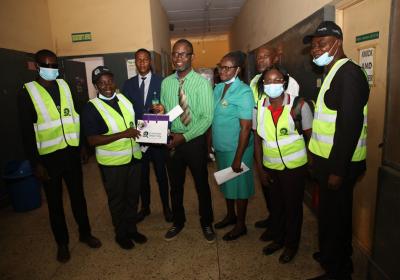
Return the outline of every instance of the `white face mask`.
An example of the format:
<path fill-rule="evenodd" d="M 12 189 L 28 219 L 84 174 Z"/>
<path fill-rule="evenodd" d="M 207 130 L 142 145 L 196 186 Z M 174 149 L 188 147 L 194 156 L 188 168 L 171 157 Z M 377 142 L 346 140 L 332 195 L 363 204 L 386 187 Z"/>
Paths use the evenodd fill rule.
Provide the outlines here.
<path fill-rule="evenodd" d="M 329 53 L 333 48 L 338 40 L 336 40 L 334 44 L 332 46 L 330 50 L 324 53 L 320 56 L 318 58 L 314 58 L 313 61 L 316 65 L 320 66 L 324 66 L 328 65 L 333 61 L 334 57 L 336 54 L 338 50 L 338 48 L 336 51 L 334 55 L 330 56 Z"/>
<path fill-rule="evenodd" d="M 239 68 L 238 68 L 235 73 L 235 74 L 232 78 L 227 81 L 225 81 L 223 82 L 227 85 L 232 83 L 236 80 Z"/>
<path fill-rule="evenodd" d="M 98 97 L 103 100 L 109 101 L 115 98 L 116 94 L 116 92 L 114 92 L 114 93 L 111 97 L 107 97 L 99 93 L 99 96 Z"/>

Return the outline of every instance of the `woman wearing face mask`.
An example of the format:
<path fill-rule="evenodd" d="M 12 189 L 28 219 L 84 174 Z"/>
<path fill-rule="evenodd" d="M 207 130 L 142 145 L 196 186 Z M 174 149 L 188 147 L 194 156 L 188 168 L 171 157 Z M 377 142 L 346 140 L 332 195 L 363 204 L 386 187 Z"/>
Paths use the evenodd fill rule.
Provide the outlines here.
<path fill-rule="evenodd" d="M 233 229 L 225 234 L 222 238 L 226 241 L 234 240 L 247 233 L 245 221 L 248 198 L 254 194 L 254 187 L 252 167 L 253 163 L 253 136 L 251 131 L 252 121 L 252 111 L 254 106 L 254 102 L 251 89 L 238 78 L 244 59 L 244 54 L 241 52 L 232 52 L 227 54 L 222 58 L 218 67 L 220 77 L 222 82 L 217 85 L 214 90 L 214 101 L 215 106 L 214 117 L 212 125 L 212 141 L 216 154 L 217 165 L 219 170 L 231 167 L 234 172 L 242 172 L 241 162 L 244 162 L 251 170 L 223 184 L 221 188 L 226 200 L 227 214 L 224 219 L 214 225 L 216 229 L 224 228 L 230 225 L 235 225 Z M 235 209 L 235 200 L 236 202 L 236 212 Z"/>
<path fill-rule="evenodd" d="M 258 83 L 259 92 L 265 92 L 267 96 L 258 102 L 257 131 L 255 138 L 255 155 L 256 165 L 262 177 L 263 184 L 270 185 L 271 206 L 275 214 L 272 219 L 270 228 L 274 241 L 263 249 L 264 255 L 270 255 L 283 247 L 285 248 L 279 259 L 280 264 L 290 262 L 296 254 L 298 249 L 301 231 L 303 210 L 302 205 L 305 184 L 307 157 L 306 142 L 303 135 L 299 134 L 294 121 L 294 113 L 293 106 L 295 97 L 285 93 L 288 84 L 289 76 L 285 70 L 278 66 L 272 66 L 264 71 Z M 312 119 L 312 114 L 308 104 L 304 103 L 301 109 L 302 119 L 301 123 L 305 138 L 309 139 L 311 135 Z"/>

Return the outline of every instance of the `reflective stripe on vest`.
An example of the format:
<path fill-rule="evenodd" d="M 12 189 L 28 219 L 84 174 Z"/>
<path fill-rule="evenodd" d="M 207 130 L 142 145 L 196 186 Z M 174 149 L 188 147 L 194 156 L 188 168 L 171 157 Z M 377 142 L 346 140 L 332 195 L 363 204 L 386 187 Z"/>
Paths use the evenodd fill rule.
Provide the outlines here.
<path fill-rule="evenodd" d="M 312 136 L 309 144 L 309 148 L 312 153 L 324 158 L 329 158 L 329 156 L 333 146 L 336 123 L 337 111 L 329 109 L 324 102 L 325 93 L 330 89 L 330 85 L 337 71 L 347 62 L 352 60 L 345 58 L 337 61 L 329 71 L 323 83 L 319 92 L 316 106 L 312 128 Z M 358 142 L 352 157 L 352 161 L 360 161 L 366 159 L 367 123 L 367 105 L 365 105 L 363 113 L 364 114 L 363 127 Z"/>
<path fill-rule="evenodd" d="M 118 105 L 122 113 L 122 116 L 110 106 L 99 98 L 91 99 L 90 101 L 95 107 L 102 117 L 108 127 L 108 131 L 103 135 L 109 135 L 124 131 L 130 127 L 135 127 L 134 121 L 135 115 L 131 102 L 126 97 L 121 94 L 117 94 L 118 101 Z M 141 159 L 142 156 L 139 144 L 132 139 L 128 138 L 123 138 L 105 145 L 97 146 L 96 149 L 96 158 L 99 164 L 110 166 L 116 166 L 126 164 L 132 161 L 132 156 L 137 159 Z"/>
<path fill-rule="evenodd" d="M 33 124 L 35 133 L 38 151 L 41 156 L 69 146 L 79 146 L 79 140 L 80 127 L 79 122 L 79 116 L 75 111 L 71 93 L 69 87 L 65 81 L 61 79 L 57 79 L 56 82 L 57 82 L 60 94 L 60 110 L 58 110 L 52 98 L 45 88 L 35 81 L 27 83 L 24 85 L 29 94 L 37 114 L 37 122 Z"/>
<path fill-rule="evenodd" d="M 285 106 L 276 126 L 273 121 L 272 114 L 267 107 L 263 106 L 264 98 L 258 102 L 257 132 L 263 140 L 262 142 L 263 152 L 263 163 L 265 167 L 276 170 L 282 170 L 286 168 L 293 169 L 302 166 L 307 163 L 307 155 L 304 138 L 296 131 L 293 119 L 290 113 L 294 99 L 291 99 L 291 103 Z"/>

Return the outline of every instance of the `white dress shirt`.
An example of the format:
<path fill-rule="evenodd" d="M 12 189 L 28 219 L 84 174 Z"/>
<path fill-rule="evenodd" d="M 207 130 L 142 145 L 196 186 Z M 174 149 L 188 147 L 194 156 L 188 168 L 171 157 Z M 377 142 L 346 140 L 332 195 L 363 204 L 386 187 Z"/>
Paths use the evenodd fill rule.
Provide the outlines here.
<path fill-rule="evenodd" d="M 142 82 L 146 83 L 144 85 L 144 103 L 145 105 L 148 94 L 149 87 L 151 79 L 152 73 L 151 71 L 144 76 L 140 76 L 142 75 L 138 74 L 139 88 L 140 88 Z M 142 77 L 146 77 L 147 78 L 143 81 L 142 78 Z"/>

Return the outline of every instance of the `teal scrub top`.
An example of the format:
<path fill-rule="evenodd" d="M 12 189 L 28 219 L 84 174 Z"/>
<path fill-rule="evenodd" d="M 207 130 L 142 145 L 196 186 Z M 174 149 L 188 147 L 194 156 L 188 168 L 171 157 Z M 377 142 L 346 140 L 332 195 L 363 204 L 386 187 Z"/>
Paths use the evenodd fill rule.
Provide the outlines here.
<path fill-rule="evenodd" d="M 225 83 L 218 83 L 214 89 L 214 103 L 215 107 L 214 112 L 214 116 L 212 126 L 212 140 L 214 149 L 221 152 L 236 151 L 239 140 L 240 128 L 240 120 L 252 120 L 252 114 L 254 106 L 254 101 L 252 91 L 250 87 L 237 78 L 232 84 L 225 94 L 224 98 L 221 100 L 222 95 Z M 253 144 L 252 137 L 252 133 L 249 142 L 249 146 Z"/>

